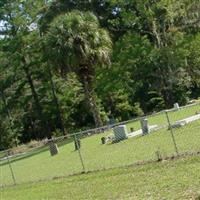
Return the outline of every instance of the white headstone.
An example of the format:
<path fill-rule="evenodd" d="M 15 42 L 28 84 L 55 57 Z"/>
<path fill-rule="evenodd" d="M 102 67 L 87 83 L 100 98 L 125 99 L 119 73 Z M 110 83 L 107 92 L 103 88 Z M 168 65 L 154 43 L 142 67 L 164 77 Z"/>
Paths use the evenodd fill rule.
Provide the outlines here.
<path fill-rule="evenodd" d="M 115 137 L 115 141 L 121 141 L 122 140 L 127 139 L 128 133 L 126 126 L 127 125 L 121 125 L 119 126 L 113 128 L 113 129 Z"/>
<path fill-rule="evenodd" d="M 174 109 L 179 110 L 179 104 L 177 103 L 174 104 Z"/>

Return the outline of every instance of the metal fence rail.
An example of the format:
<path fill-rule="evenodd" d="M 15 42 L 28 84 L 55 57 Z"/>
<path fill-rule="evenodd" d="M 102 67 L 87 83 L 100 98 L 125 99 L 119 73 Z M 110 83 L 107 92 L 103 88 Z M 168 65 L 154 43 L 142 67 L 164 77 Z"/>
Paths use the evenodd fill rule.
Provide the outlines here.
<path fill-rule="evenodd" d="M 110 168 L 127 166 L 139 162 L 160 159 L 173 155 L 177 155 L 186 152 L 195 152 L 200 150 L 199 140 L 200 142 L 200 104 L 193 104 L 175 109 L 165 110 L 154 114 L 133 119 L 123 122 L 98 128 L 80 132 L 52 139 L 53 140 L 45 140 L 23 152 L 14 153 L 12 149 L 6 151 L 0 152 L 0 188 L 8 185 L 25 183 L 29 182 L 33 182 L 85 172 Z M 121 125 L 126 125 L 128 139 L 117 142 L 113 142 L 114 135 L 112 129 Z M 149 134 L 143 134 L 141 127 L 141 121 L 145 118 L 148 122 L 149 130 Z"/>

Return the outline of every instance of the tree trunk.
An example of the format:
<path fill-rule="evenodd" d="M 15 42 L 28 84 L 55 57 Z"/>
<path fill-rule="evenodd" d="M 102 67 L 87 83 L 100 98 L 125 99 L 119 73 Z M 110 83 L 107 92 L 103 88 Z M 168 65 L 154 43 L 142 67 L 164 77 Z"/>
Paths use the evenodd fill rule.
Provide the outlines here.
<path fill-rule="evenodd" d="M 13 125 L 13 120 L 9 109 L 8 106 L 4 93 L 3 89 L 1 92 L 2 99 L 5 107 L 5 108 L 7 116 L 8 117 L 11 129 L 12 129 Z"/>
<path fill-rule="evenodd" d="M 67 133 L 65 129 L 61 113 L 60 108 L 58 101 L 58 99 L 56 95 L 55 86 L 52 78 L 52 74 L 50 68 L 48 67 L 49 76 L 51 87 L 51 89 L 53 97 L 54 105 L 55 103 L 57 111 L 57 115 L 59 123 L 59 124 L 61 128 L 63 135 L 66 135 Z"/>
<path fill-rule="evenodd" d="M 11 115 L 10 111 L 8 107 L 7 101 L 4 94 L 4 92 L 2 89 L 1 94 L 2 98 L 6 111 L 7 116 L 9 121 L 10 127 L 11 130 L 14 135 L 13 126 L 13 119 Z"/>
<path fill-rule="evenodd" d="M 152 25 L 152 30 L 155 40 L 156 47 L 160 49 L 162 45 L 160 34 L 158 30 L 157 25 L 155 20 L 153 20 Z"/>
<path fill-rule="evenodd" d="M 43 133 L 47 132 L 47 135 L 46 135 L 50 140 L 51 136 L 51 133 L 47 120 L 44 119 L 44 116 L 42 107 L 40 103 L 39 98 L 34 85 L 29 69 L 26 65 L 27 65 L 25 58 L 22 59 L 23 65 L 23 69 L 26 75 L 27 80 L 30 87 L 31 91 L 35 104 L 36 109 L 38 116 L 38 118 L 40 118 L 42 123 Z"/>
<path fill-rule="evenodd" d="M 1 94 L 2 98 L 4 106 L 5 106 L 7 116 L 9 121 L 10 127 L 10 129 L 13 135 L 15 135 L 15 142 L 15 146 L 18 146 L 17 135 L 16 136 L 14 131 L 13 128 L 14 124 L 13 123 L 13 118 L 11 114 L 10 110 L 8 106 L 6 98 L 3 90 L 2 89 Z"/>
<path fill-rule="evenodd" d="M 93 117 L 95 124 L 96 127 L 100 127 L 103 126 L 103 123 L 101 119 L 99 108 L 98 108 L 96 100 L 94 91 L 92 87 L 89 83 L 87 76 L 83 75 L 82 79 L 82 83 L 84 88 L 85 97 L 88 104 L 90 110 L 93 116 Z"/>

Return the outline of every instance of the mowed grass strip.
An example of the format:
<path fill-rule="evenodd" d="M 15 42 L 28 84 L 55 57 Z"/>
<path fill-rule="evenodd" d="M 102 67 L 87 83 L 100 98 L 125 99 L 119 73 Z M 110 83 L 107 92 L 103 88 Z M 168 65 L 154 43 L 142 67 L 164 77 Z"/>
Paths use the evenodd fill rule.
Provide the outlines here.
<path fill-rule="evenodd" d="M 199 199 L 200 193 L 200 156 L 195 156 L 193 157 L 182 158 L 177 160 L 163 161 L 159 163 L 147 164 L 147 165 L 123 168 L 119 168 L 82 175 L 73 176 L 67 178 L 63 178 L 46 182 L 42 182 L 30 184 L 25 184 L 0 190 L 1 194 L 1 200 L 66 200 L 72 199 L 75 200 L 104 200 L 108 199 L 112 200 L 121 199 L 125 200 L 128 199 L 132 200 L 145 199 L 152 199 L 156 200 L 165 199 L 178 199 L 182 200 L 187 199 Z"/>
<path fill-rule="evenodd" d="M 100 145 L 100 139 L 101 135 L 93 136 L 82 140 L 82 144 L 81 151 L 86 170 L 92 170 L 117 167 L 127 165 L 144 160 L 155 159 L 155 152 L 160 151 L 163 156 L 171 155 L 175 152 L 170 132 L 166 130 L 162 130 L 143 137 L 133 138 L 119 143 L 107 145 Z M 60 151 L 58 155 L 53 157 L 50 156 L 49 151 L 45 151 L 30 157 L 19 160 L 12 163 L 13 170 L 16 177 L 17 183 L 42 180 L 45 179 L 77 173 L 82 171 L 82 168 L 78 153 L 74 151 L 74 143 L 70 143 L 60 147 Z M 199 126 L 200 128 L 199 122 L 195 122 L 181 129 L 175 129 L 175 136 L 178 148 L 180 152 L 191 150 L 192 152 L 200 149 L 199 140 L 200 142 Z M 12 184 L 12 179 L 8 165 L 3 165 L 0 167 L 1 173 L 1 184 Z"/>
<path fill-rule="evenodd" d="M 86 171 L 90 171 L 94 170 L 112 168 L 129 165 L 139 161 L 154 159 L 156 158 L 155 152 L 158 151 L 164 156 L 170 155 L 175 153 L 175 151 L 170 131 L 165 128 L 154 133 L 141 137 L 134 138 L 123 141 L 119 143 L 106 145 L 101 145 L 101 137 L 107 134 L 107 133 L 92 136 L 81 140 L 81 152 Z M 55 177 L 64 176 L 72 174 L 80 173 L 83 169 L 80 161 L 78 152 L 74 150 L 74 143 L 71 142 L 59 147 L 59 154 L 51 158 L 49 151 L 45 150 L 27 157 L 16 160 L 12 163 L 13 170 L 16 178 L 17 183 L 21 183 L 49 179 Z M 200 121 L 196 121 L 180 129 L 174 129 L 175 138 L 180 152 L 189 151 L 196 151 L 200 149 L 199 140 L 200 142 L 200 134 L 199 130 L 200 126 Z M 0 167 L 1 176 L 0 185 L 8 185 L 13 183 L 11 173 L 8 165 L 2 164 Z M 195 113 L 200 108 L 197 106 L 193 106 L 182 111 L 174 112 L 171 114 L 178 119 L 182 119 Z M 162 118 L 158 118 L 162 121 L 164 119 L 162 114 Z M 155 118 L 153 118 L 151 123 L 154 123 Z"/>
<path fill-rule="evenodd" d="M 179 120 L 181 120 L 188 117 L 195 115 L 196 113 L 200 113 L 200 104 L 196 104 L 194 105 L 190 105 L 186 107 L 183 107 L 176 111 L 177 110 L 174 110 L 168 111 L 168 115 L 171 123 L 172 124 Z M 168 121 L 167 120 L 165 111 L 159 113 L 147 116 L 148 121 L 150 125 L 157 125 L 159 126 L 168 125 Z M 130 132 L 130 128 L 134 128 L 136 130 L 140 129 L 140 121 L 138 120 L 131 122 L 127 124 L 128 131 Z"/>

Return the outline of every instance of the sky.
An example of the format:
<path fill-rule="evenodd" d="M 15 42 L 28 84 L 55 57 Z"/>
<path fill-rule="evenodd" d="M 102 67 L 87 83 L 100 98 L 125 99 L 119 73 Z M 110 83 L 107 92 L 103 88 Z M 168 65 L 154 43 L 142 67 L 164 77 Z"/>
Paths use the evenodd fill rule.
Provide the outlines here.
<path fill-rule="evenodd" d="M 5 21 L 4 23 L 1 19 L 0 22 L 0 31 L 4 30 L 5 26 Z M 5 36 L 0 34 L 0 38 L 5 38 L 3 37 Z"/>

